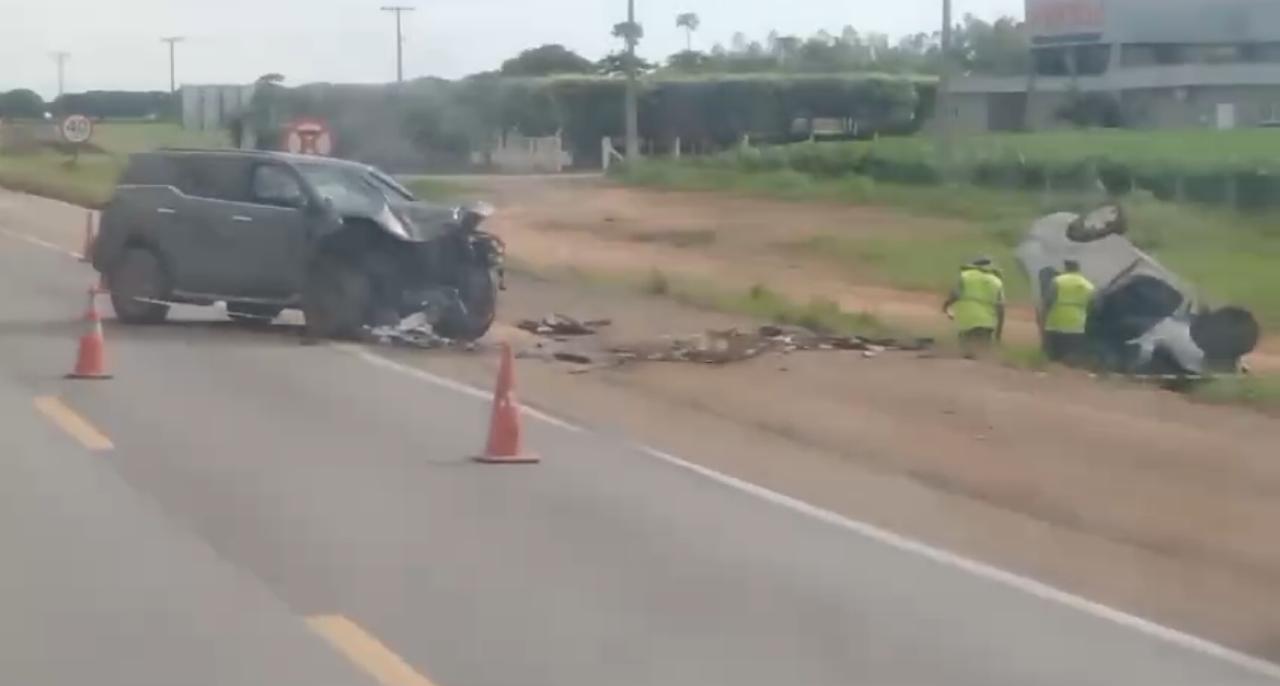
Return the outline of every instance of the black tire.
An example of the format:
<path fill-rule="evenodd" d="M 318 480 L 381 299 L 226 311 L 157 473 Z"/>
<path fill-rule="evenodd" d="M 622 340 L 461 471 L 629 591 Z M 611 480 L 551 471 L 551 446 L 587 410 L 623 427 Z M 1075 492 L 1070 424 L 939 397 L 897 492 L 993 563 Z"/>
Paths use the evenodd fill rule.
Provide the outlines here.
<path fill-rule="evenodd" d="M 331 258 L 322 257 L 313 262 L 309 270 L 302 298 L 302 304 L 308 338 L 354 338 L 359 336 L 365 323 L 371 297 L 371 289 L 368 277 L 350 265 Z"/>
<path fill-rule="evenodd" d="M 168 300 L 170 293 L 170 279 L 159 257 L 150 248 L 129 248 L 113 267 L 108 277 L 111 302 L 118 319 L 125 324 L 157 324 L 165 321 L 170 307 L 153 301 Z"/>
<path fill-rule="evenodd" d="M 471 341 L 481 338 L 488 332 L 495 320 L 499 279 L 494 270 L 482 265 L 470 265 L 462 274 L 458 288 L 462 308 L 450 309 L 434 327 L 435 333 L 449 339 Z"/>
<path fill-rule="evenodd" d="M 240 303 L 228 302 L 227 307 L 227 315 L 232 321 L 248 325 L 264 326 L 270 324 L 283 311 L 283 307 L 272 305 L 256 303 Z"/>

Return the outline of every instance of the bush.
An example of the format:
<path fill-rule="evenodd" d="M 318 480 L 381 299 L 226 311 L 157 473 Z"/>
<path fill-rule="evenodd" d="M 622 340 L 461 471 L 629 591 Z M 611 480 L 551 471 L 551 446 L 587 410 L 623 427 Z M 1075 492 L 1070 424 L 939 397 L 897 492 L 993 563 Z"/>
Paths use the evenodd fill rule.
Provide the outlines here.
<path fill-rule="evenodd" d="M 968 137 L 958 143 L 951 171 L 953 179 L 988 188 L 1066 191 L 1096 194 L 1100 188 L 1115 196 L 1143 190 L 1164 201 L 1177 200 L 1249 210 L 1269 210 L 1280 203 L 1280 130 L 1138 132 L 1093 130 L 1086 132 L 1048 132 L 1032 134 L 988 134 Z M 932 140 L 919 137 L 883 137 L 867 141 L 809 143 L 769 146 L 750 151 L 734 150 L 697 163 L 704 166 L 759 173 L 793 170 L 821 179 L 861 175 L 879 181 L 916 185 L 938 185 L 945 179 Z"/>

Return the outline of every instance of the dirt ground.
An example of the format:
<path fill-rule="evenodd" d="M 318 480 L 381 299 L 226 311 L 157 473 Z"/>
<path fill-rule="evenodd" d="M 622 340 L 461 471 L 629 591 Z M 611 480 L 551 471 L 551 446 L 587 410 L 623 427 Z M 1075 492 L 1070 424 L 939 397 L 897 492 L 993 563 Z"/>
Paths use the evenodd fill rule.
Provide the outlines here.
<path fill-rule="evenodd" d="M 768 356 L 724 367 L 660 362 L 578 373 L 568 365 L 529 359 L 519 361 L 520 396 L 527 402 L 589 426 L 642 442 L 825 508 L 1030 576 L 1100 602 L 1272 659 L 1280 652 L 1280 541 L 1273 529 L 1280 516 L 1280 422 L 1249 410 L 1195 405 L 1170 392 L 1096 380 L 1071 372 L 1030 373 L 985 363 L 896 352 L 865 358 L 861 353 L 831 351 Z M 508 239 L 513 256 L 530 263 L 590 258 L 590 266 L 647 269 L 650 261 L 684 253 L 671 244 L 609 239 L 610 235 L 704 230 L 718 220 L 692 198 L 639 195 L 619 190 L 583 192 L 575 187 L 526 181 L 495 183 L 492 197 L 501 211 L 495 229 Z M 516 275 L 504 297 L 496 337 L 530 350 L 538 340 L 510 326 L 520 319 L 559 311 L 585 319 L 608 317 L 616 322 L 598 338 L 573 343 L 588 352 L 618 343 L 755 323 L 625 291 Z M 735 203 L 754 222 L 741 231 L 743 242 L 715 241 L 709 251 L 685 254 L 689 267 L 749 281 L 752 274 L 723 266 L 729 251 L 770 244 L 794 205 Z M 0 195 L 0 223 L 72 249 L 80 247 L 80 215 L 46 203 Z M 388 349 L 382 352 L 401 361 L 486 387 L 492 382 L 493 355 Z M 876 222 L 875 210 L 818 208 L 811 223 L 857 226 L 856 212 Z M 829 276 L 800 265 L 793 282 L 819 290 Z M 889 307 L 936 309 L 935 297 Z M 877 290 L 852 287 L 850 298 L 873 301 Z M 602 214 L 597 237 L 578 221 Z M 751 269 L 769 269 L 785 257 L 765 256 Z M 913 231 L 937 228 L 923 221 Z"/>
<path fill-rule="evenodd" d="M 803 302 L 816 297 L 833 300 L 847 310 L 866 312 L 892 324 L 927 334 L 946 334 L 951 328 L 939 308 L 943 294 L 906 291 L 852 279 L 849 271 L 781 247 L 825 235 L 934 239 L 966 232 L 966 225 L 944 219 L 916 216 L 886 208 L 817 203 L 802 204 L 734 195 L 630 189 L 592 178 L 553 179 L 545 177 L 487 177 L 468 185 L 502 209 L 493 222 L 519 259 L 540 267 L 574 266 L 607 272 L 634 273 L 653 270 L 700 279 L 742 292 L 759 283 Z M 1011 306 L 1005 340 L 1025 344 L 1038 343 L 1034 311 L 1028 306 Z M 1280 344 L 1268 339 L 1248 361 L 1254 369 L 1280 370 Z"/>

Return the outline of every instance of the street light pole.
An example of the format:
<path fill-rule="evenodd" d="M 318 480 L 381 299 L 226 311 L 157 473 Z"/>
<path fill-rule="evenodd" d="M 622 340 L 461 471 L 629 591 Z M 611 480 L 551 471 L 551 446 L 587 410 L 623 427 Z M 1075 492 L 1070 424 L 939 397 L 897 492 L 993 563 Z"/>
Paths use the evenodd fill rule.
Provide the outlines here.
<path fill-rule="evenodd" d="M 177 43 L 183 42 L 185 38 L 180 36 L 162 37 L 161 41 L 168 44 L 169 58 L 169 71 L 170 93 L 172 96 L 176 91 L 176 56 L 175 47 Z"/>
<path fill-rule="evenodd" d="M 935 106 L 935 118 L 938 129 L 938 148 L 944 176 L 950 176 L 953 151 L 953 131 L 951 95 L 953 72 L 953 47 L 952 0 L 942 0 L 942 24 L 940 52 L 941 59 L 939 84 Z"/>
<path fill-rule="evenodd" d="M 628 31 L 626 35 L 627 50 L 625 112 L 626 156 L 629 161 L 637 161 L 640 156 L 639 134 L 638 127 L 638 93 L 636 55 L 636 46 L 637 42 L 635 12 L 635 0 L 628 0 Z"/>
<path fill-rule="evenodd" d="M 416 9 L 411 6 L 382 6 L 381 11 L 394 13 L 396 25 L 396 51 L 397 73 L 397 83 L 402 84 L 404 79 L 403 64 L 403 47 L 402 16 L 404 12 L 411 12 Z"/>
<path fill-rule="evenodd" d="M 57 65 L 57 93 L 60 98 L 65 92 L 65 66 L 67 61 L 70 57 L 70 53 L 65 51 L 52 52 L 52 56 Z"/>

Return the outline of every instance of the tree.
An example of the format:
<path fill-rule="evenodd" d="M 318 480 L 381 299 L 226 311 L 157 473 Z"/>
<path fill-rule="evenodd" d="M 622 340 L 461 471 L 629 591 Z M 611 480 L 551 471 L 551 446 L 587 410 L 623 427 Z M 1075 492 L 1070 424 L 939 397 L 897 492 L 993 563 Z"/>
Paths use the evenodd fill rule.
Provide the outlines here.
<path fill-rule="evenodd" d="M 800 38 L 793 36 L 781 36 L 776 39 L 775 46 L 777 53 L 776 55 L 782 64 L 786 64 L 790 62 L 798 50 L 801 44 Z"/>
<path fill-rule="evenodd" d="M 523 51 L 516 57 L 506 60 L 501 66 L 501 74 L 505 76 L 528 77 L 546 76 L 556 74 L 586 74 L 594 71 L 594 64 L 589 60 L 559 44 L 548 44 L 539 47 Z"/>
<path fill-rule="evenodd" d="M 677 72 L 691 74 L 702 73 L 708 71 L 712 64 L 712 59 L 706 54 L 699 51 L 688 50 L 671 55 L 668 59 L 668 69 Z"/>
<path fill-rule="evenodd" d="M 700 16 L 695 13 L 690 12 L 679 14 L 676 19 L 676 27 L 683 28 L 686 32 L 686 52 L 693 52 L 692 43 L 692 36 L 700 27 Z"/>
<path fill-rule="evenodd" d="M 39 95 L 29 89 L 16 89 L 0 94 L 0 117 L 11 118 L 42 118 L 45 111 L 45 103 Z"/>
<path fill-rule="evenodd" d="M 628 66 L 632 64 L 631 59 L 626 52 L 614 52 L 603 58 L 595 64 L 595 69 L 598 73 L 609 76 L 624 75 L 628 73 Z M 643 74 L 652 71 L 658 66 L 636 55 L 634 59 L 634 64 L 637 74 Z"/>
<path fill-rule="evenodd" d="M 614 25 L 612 32 L 613 36 L 628 42 L 633 42 L 637 43 L 643 38 L 644 34 L 643 26 L 637 22 L 622 22 Z"/>

